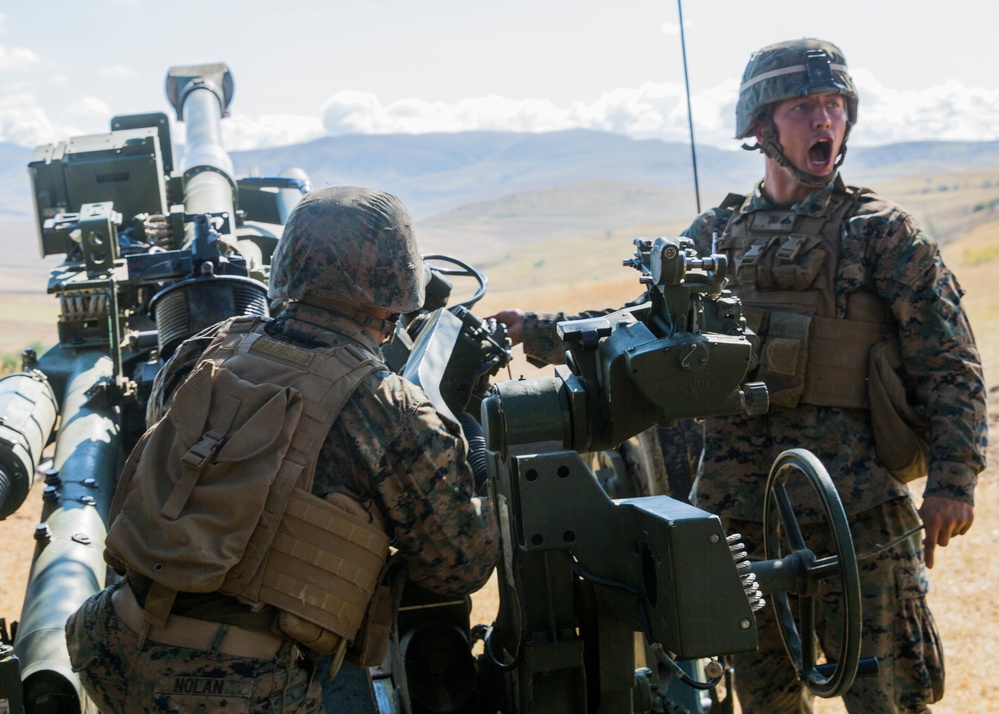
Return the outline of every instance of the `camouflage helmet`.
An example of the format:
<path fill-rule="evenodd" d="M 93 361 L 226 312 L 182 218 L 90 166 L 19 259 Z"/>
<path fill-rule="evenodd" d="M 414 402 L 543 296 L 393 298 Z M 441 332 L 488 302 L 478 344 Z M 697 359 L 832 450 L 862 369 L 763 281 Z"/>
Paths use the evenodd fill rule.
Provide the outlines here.
<path fill-rule="evenodd" d="M 322 305 L 344 303 L 355 306 L 380 308 L 396 313 L 409 313 L 421 307 L 425 298 L 423 261 L 417 247 L 407 209 L 397 197 L 379 190 L 354 187 L 330 187 L 311 192 L 301 199 L 289 216 L 272 259 L 268 293 L 269 297 L 305 301 Z"/>
<path fill-rule="evenodd" d="M 835 44 L 825 41 L 807 38 L 771 44 L 752 54 L 743 76 L 736 109 L 736 139 L 744 139 L 752 134 L 755 121 L 763 117 L 764 110 L 772 104 L 793 97 L 824 93 L 839 93 L 846 98 L 848 110 L 848 132 L 857 119 L 857 93 L 842 52 Z"/>

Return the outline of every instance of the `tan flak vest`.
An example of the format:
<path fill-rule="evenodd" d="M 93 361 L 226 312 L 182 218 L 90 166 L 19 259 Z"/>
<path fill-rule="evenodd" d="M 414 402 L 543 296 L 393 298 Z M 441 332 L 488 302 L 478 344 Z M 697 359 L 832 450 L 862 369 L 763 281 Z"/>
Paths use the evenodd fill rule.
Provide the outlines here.
<path fill-rule="evenodd" d="M 735 211 L 715 249 L 728 256 L 730 288 L 741 300 L 748 324 L 761 337 L 760 366 L 756 378 L 768 384 L 771 406 L 794 408 L 800 404 L 872 410 L 878 455 L 893 474 L 902 481 L 925 475 L 925 441 L 911 433 L 900 434 L 908 426 L 896 421 L 897 412 L 906 408 L 900 377 L 893 370 L 901 370 L 897 323 L 884 299 L 862 288 L 848 296 L 845 317 L 837 317 L 834 287 L 838 269 L 861 277 L 863 266 L 840 266 L 843 223 L 866 189 L 847 187 L 833 194 L 825 216 L 804 216 L 789 210 L 776 209 L 743 213 L 740 209 L 748 199 L 731 193 L 720 206 Z M 902 404 L 887 402 L 886 390 L 897 403 L 900 397 Z M 881 379 L 892 382 L 887 390 Z M 871 374 L 878 378 L 872 389 Z"/>
<path fill-rule="evenodd" d="M 268 337 L 260 318 L 237 318 L 224 327 L 206 350 L 190 377 L 177 389 L 167 415 L 147 431 L 128 459 L 115 495 L 104 557 L 113 567 L 137 572 L 153 581 L 144 609 L 147 625 L 164 625 L 178 592 L 219 593 L 235 597 L 252 606 L 271 605 L 279 610 L 279 629 L 316 651 L 344 650 L 340 643 L 354 639 L 382 577 L 390 543 L 384 528 L 358 504 L 341 494 L 325 500 L 311 493 L 319 450 L 347 399 L 365 377 L 380 366 L 379 360 L 354 345 L 309 350 Z"/>
<path fill-rule="evenodd" d="M 858 188 L 834 193 L 825 216 L 803 216 L 789 210 L 771 210 L 743 213 L 738 209 L 747 199 L 730 194 L 721 207 L 737 209 L 716 248 L 729 257 L 730 289 L 740 298 L 750 327 L 762 338 L 759 377 L 769 388 L 771 405 L 792 408 L 800 403 L 851 408 L 867 408 L 867 364 L 870 347 L 898 333 L 896 323 L 884 301 L 866 290 L 849 295 L 846 319 L 837 318 L 834 285 L 839 258 L 844 219 L 858 201 Z"/>

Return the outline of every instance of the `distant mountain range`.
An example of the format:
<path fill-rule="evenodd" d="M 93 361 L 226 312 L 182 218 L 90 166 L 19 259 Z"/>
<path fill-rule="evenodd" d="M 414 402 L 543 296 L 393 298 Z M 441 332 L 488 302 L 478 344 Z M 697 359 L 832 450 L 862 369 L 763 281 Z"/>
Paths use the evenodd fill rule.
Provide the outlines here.
<path fill-rule="evenodd" d="M 697 210 L 690 148 L 686 145 L 583 130 L 535 134 L 487 132 L 413 135 L 355 135 L 325 138 L 303 144 L 231 153 L 237 177 L 251 175 L 272 176 L 292 167 L 304 169 L 315 188 L 327 185 L 364 185 L 382 188 L 401 197 L 413 214 L 422 251 L 449 254 L 489 267 L 528 261 L 519 269 L 522 278 L 564 259 L 566 240 L 577 249 L 576 268 L 583 269 L 588 260 L 606 266 L 606 254 L 618 259 L 636 235 L 674 235 L 686 226 Z M 893 182 L 887 195 L 898 198 L 921 214 L 931 232 L 948 238 L 984 212 L 965 219 L 973 202 L 999 202 L 999 142 L 917 142 L 849 150 L 845 174 L 848 182 L 882 187 Z M 8 260 L 21 253 L 31 265 L 38 259 L 34 238 L 22 246 L 11 246 L 15 235 L 33 235 L 33 204 L 26 167 L 33 150 L 0 143 L 0 223 L 21 223 L 23 229 L 4 232 Z M 726 151 L 702 146 L 696 149 L 701 208 L 717 204 L 729 191 L 747 192 L 762 173 L 762 159 L 756 152 Z M 939 192 L 948 190 L 955 174 L 979 174 L 977 197 L 957 200 Z M 922 198 L 931 186 L 935 192 L 932 205 Z M 902 199 L 895 189 L 904 184 L 908 196 Z"/>
<path fill-rule="evenodd" d="M 689 215 L 694 209 L 694 183 L 690 147 L 656 140 L 636 140 L 619 135 L 581 130 L 535 134 L 488 132 L 411 135 L 352 135 L 324 138 L 303 144 L 231 153 L 237 175 L 274 175 L 292 166 L 304 169 L 315 186 L 356 184 L 375 186 L 397 194 L 408 205 L 417 220 L 476 203 L 493 200 L 517 192 L 544 190 L 586 181 L 610 181 L 689 191 Z M 870 148 L 851 148 L 847 165 L 850 181 L 899 176 L 913 172 L 958 170 L 999 166 L 999 142 L 917 142 Z M 703 202 L 711 204 L 730 190 L 746 191 L 760 174 L 761 164 L 757 153 L 697 147 L 698 180 Z M 32 216 L 32 201 L 26 167 L 33 150 L 0 142 L 0 219 L 24 219 Z"/>
<path fill-rule="evenodd" d="M 237 170 L 258 169 L 263 176 L 294 165 L 307 171 L 315 186 L 359 183 L 377 186 L 399 195 L 419 218 L 518 192 L 542 190 L 587 180 L 615 181 L 669 188 L 688 188 L 693 202 L 693 176 L 689 146 L 652 140 L 638 141 L 619 135 L 580 130 L 540 134 L 477 132 L 454 134 L 398 135 L 384 136 L 358 135 L 323 139 L 300 145 L 232 154 Z M 734 178 L 743 184 L 753 172 L 755 162 L 744 152 L 727 152 L 701 146 L 698 161 L 704 187 L 714 187 Z"/>

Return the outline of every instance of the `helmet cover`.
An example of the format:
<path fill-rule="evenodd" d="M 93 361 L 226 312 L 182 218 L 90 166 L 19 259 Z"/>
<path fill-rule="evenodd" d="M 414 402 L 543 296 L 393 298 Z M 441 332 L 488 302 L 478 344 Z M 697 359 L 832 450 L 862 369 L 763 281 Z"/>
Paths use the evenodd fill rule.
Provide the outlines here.
<path fill-rule="evenodd" d="M 736 109 L 736 139 L 744 139 L 752 134 L 756 120 L 762 118 L 764 110 L 772 104 L 794 97 L 826 93 L 842 94 L 846 99 L 848 114 L 848 131 L 856 123 L 858 104 L 856 88 L 849 73 L 843 53 L 836 44 L 816 39 L 807 38 L 771 44 L 753 53 L 744 72 Z"/>
<path fill-rule="evenodd" d="M 310 300 L 321 303 L 325 300 L 344 302 L 357 306 L 377 307 L 396 313 L 408 313 L 421 308 L 425 297 L 423 261 L 417 247 L 408 210 L 397 197 L 376 189 L 353 187 L 329 187 L 311 192 L 301 199 L 289 216 L 271 262 L 268 296 L 273 299 Z"/>

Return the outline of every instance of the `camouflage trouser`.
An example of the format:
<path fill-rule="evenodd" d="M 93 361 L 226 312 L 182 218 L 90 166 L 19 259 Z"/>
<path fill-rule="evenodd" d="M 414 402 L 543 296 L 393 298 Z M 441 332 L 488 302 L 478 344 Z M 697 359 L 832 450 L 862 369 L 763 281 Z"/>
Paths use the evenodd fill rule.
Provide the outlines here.
<path fill-rule="evenodd" d="M 848 711 L 870 713 L 929 712 L 928 705 L 942 698 L 944 686 L 943 652 L 934 622 L 925 600 L 928 584 L 923 558 L 922 537 L 920 532 L 876 556 L 859 561 L 863 616 L 861 657 L 878 657 L 880 670 L 878 676 L 858 678 L 843 698 Z M 759 651 L 735 656 L 736 689 L 743 714 L 771 714 L 811 712 L 810 696 L 797 678 L 781 641 L 770 605 L 757 612 Z M 893 500 L 851 518 L 851 529 L 858 557 L 921 523 L 910 498 Z M 836 578 L 825 581 L 815 606 L 819 644 L 831 660 L 836 658 L 841 640 L 841 600 Z M 732 520 L 727 523 L 728 533 L 740 533 L 752 557 L 762 557 L 762 524 Z M 806 545 L 820 555 L 830 552 L 828 532 L 823 524 L 801 526 Z M 798 612 L 792 597 L 792 612 Z"/>
<path fill-rule="evenodd" d="M 660 492 L 679 500 L 689 502 L 690 494 L 704 442 L 702 422 L 691 419 L 685 419 L 670 427 L 656 427 L 656 433 L 664 460 L 668 482 L 668 486 Z"/>
<path fill-rule="evenodd" d="M 284 712 L 308 713 L 321 711 L 321 687 L 313 678 L 311 669 L 298 659 L 296 647 L 289 641 L 279 649 L 273 660 L 254 659 L 210 651 L 163 645 L 149 640 L 139 650 L 138 635 L 119 618 L 111 602 L 114 585 L 91 597 L 68 619 L 66 629 L 71 663 L 89 695 L 104 714 L 137 714 L 141 712 L 185 712 L 258 714 Z"/>

